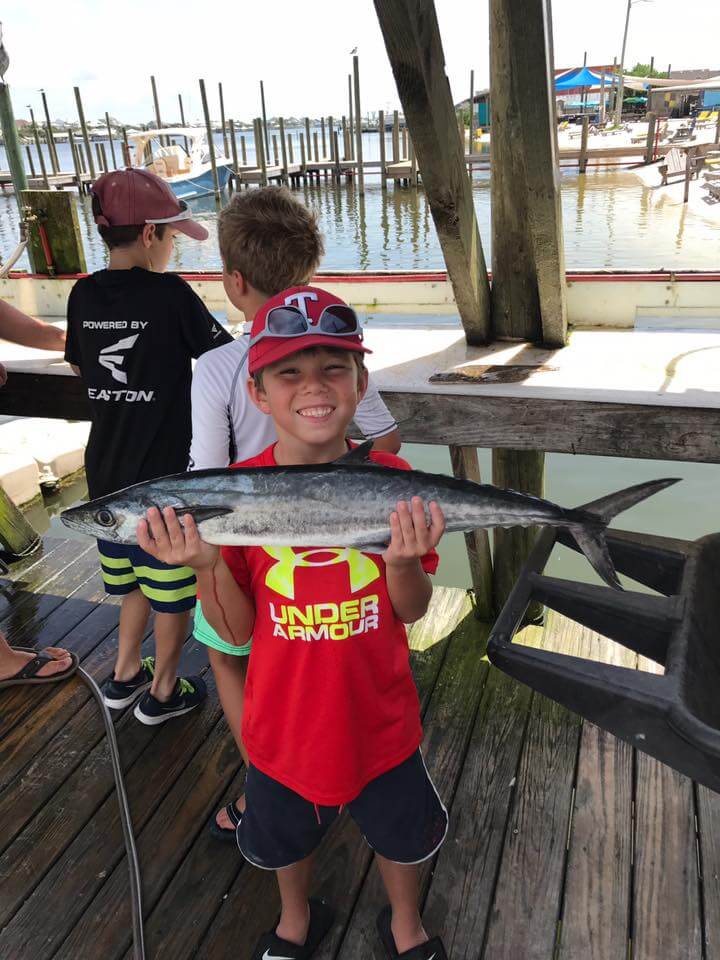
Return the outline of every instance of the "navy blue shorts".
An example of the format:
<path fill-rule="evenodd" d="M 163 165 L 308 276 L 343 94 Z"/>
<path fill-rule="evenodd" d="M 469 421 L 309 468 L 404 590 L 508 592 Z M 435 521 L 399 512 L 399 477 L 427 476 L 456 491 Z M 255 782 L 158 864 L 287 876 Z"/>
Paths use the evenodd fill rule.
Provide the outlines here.
<path fill-rule="evenodd" d="M 97 540 L 105 592 L 111 595 L 126 595 L 139 588 L 155 612 L 177 613 L 190 610 L 195 606 L 197 589 L 194 571 L 188 567 L 169 566 L 154 558 L 136 545 L 126 545 Z"/>
<path fill-rule="evenodd" d="M 407 760 L 371 781 L 354 800 L 345 805 L 371 848 L 386 859 L 405 864 L 416 864 L 430 858 L 442 844 L 448 828 L 448 815 L 426 769 L 421 753 L 418 749 Z M 319 845 L 328 829 L 341 813 L 343 807 L 315 805 L 252 766 L 248 768 L 246 787 L 246 810 L 237 829 L 238 845 L 243 856 L 255 866 L 273 870 L 292 865 L 310 855 Z"/>

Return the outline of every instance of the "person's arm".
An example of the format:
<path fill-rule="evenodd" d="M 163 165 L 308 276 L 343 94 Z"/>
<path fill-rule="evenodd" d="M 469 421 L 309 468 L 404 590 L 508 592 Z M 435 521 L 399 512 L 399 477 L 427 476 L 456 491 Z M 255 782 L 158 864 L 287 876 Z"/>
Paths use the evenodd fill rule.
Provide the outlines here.
<path fill-rule="evenodd" d="M 65 348 L 65 332 L 61 329 L 29 316 L 8 303 L 0 299 L 0 338 L 25 346 L 59 352 L 63 352 Z"/>
<path fill-rule="evenodd" d="M 137 542 L 142 549 L 161 562 L 174 566 L 190 566 L 195 572 L 206 619 L 222 639 L 235 646 L 244 646 L 251 637 L 255 614 L 253 604 L 237 582 L 224 560 L 218 546 L 205 543 L 201 538 L 194 520 L 190 514 L 182 515 L 182 526 L 173 508 L 166 508 L 162 511 L 153 507 L 148 510 L 146 519 L 140 521 L 137 528 Z"/>
<path fill-rule="evenodd" d="M 206 352 L 224 344 L 233 342 L 233 338 L 212 315 L 200 298 L 185 281 L 181 281 L 181 291 L 177 306 L 181 331 L 189 352 L 193 358 L 198 358 Z"/>
<path fill-rule="evenodd" d="M 230 428 L 227 406 L 227 398 L 223 394 L 212 352 L 200 357 L 195 366 L 193 374 L 191 392 L 192 436 L 189 469 L 196 470 L 227 466 L 229 462 L 230 448 Z"/>
<path fill-rule="evenodd" d="M 374 449 L 392 453 L 397 453 L 400 449 L 401 443 L 399 431 L 395 420 L 385 404 L 373 382 L 369 376 L 367 389 L 365 395 L 358 405 L 354 420 L 364 437 L 374 441 Z"/>
<path fill-rule="evenodd" d="M 413 622 L 421 618 L 427 610 L 432 595 L 432 584 L 422 565 L 422 559 L 436 547 L 444 533 L 445 521 L 441 508 L 433 500 L 428 504 L 432 524 L 427 525 L 423 501 L 418 497 L 414 497 L 410 506 L 403 500 L 397 504 L 397 509 L 390 517 L 391 538 L 389 546 L 383 554 L 386 570 L 386 579 L 389 596 L 394 610 L 398 618 L 405 623 Z"/>

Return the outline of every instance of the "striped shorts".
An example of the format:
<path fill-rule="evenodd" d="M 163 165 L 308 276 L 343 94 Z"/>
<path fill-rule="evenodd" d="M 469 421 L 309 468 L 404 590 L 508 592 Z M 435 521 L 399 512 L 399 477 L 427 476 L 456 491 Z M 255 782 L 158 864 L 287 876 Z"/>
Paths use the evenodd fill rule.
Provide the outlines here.
<path fill-rule="evenodd" d="M 126 545 L 97 540 L 105 591 L 111 595 L 126 595 L 139 588 L 155 612 L 176 613 L 191 610 L 196 602 L 196 578 L 191 568 L 170 566 L 157 560 L 135 545 Z"/>

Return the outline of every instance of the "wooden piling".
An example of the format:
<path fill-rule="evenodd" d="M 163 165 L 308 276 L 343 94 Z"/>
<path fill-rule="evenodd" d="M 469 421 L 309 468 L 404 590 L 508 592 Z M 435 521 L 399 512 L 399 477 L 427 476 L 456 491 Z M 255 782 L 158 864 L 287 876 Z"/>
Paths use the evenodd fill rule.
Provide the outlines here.
<path fill-rule="evenodd" d="M 409 155 L 408 146 L 408 135 L 406 127 L 402 129 L 402 159 L 408 159 Z"/>
<path fill-rule="evenodd" d="M 606 109 L 605 100 L 606 96 L 605 91 L 605 73 L 604 69 L 601 73 L 600 96 L 599 121 L 601 125 L 604 125 L 606 117 Z"/>
<path fill-rule="evenodd" d="M 87 129 L 83 107 L 79 87 L 75 86 L 74 92 L 79 119 L 83 140 L 88 161 L 89 172 L 92 180 L 94 180 L 96 176 L 92 155 L 90 148 L 90 141 Z"/>
<path fill-rule="evenodd" d="M 410 184 L 414 187 L 418 187 L 418 171 L 416 154 L 414 148 L 413 143 L 411 138 L 408 138 L 408 156 L 410 163 Z"/>
<path fill-rule="evenodd" d="M 684 181 L 684 192 L 683 203 L 686 204 L 688 202 L 689 196 L 690 183 L 692 175 L 695 152 L 695 148 L 688 148 L 686 151 L 685 176 Z"/>
<path fill-rule="evenodd" d="M 356 150 L 357 172 L 357 184 L 359 195 L 364 195 L 364 178 L 363 155 L 362 132 L 362 120 L 360 94 L 359 65 L 359 57 L 354 54 L 353 59 L 354 93 L 356 128 Z"/>
<path fill-rule="evenodd" d="M 433 0 L 374 0 L 376 10 L 405 116 L 416 150 L 425 193 L 431 210 L 467 340 L 473 344 L 486 343 L 490 338 L 490 287 L 469 182 L 466 174 L 462 147 L 456 134 L 457 122 L 449 85 L 444 75 L 445 59 Z"/>
<path fill-rule="evenodd" d="M 245 136 L 243 134 L 240 138 L 241 154 L 243 166 L 247 164 L 247 152 Z"/>
<path fill-rule="evenodd" d="M 101 174 L 107 172 L 103 164 L 102 156 L 100 148 L 101 144 L 99 142 L 95 142 L 94 145 L 95 158 L 97 163 L 97 166 Z"/>
<path fill-rule="evenodd" d="M 715 137 L 714 141 L 716 145 L 720 143 L 720 108 L 718 111 L 718 118 L 716 122 Z"/>
<path fill-rule="evenodd" d="M 35 166 L 30 144 L 25 144 L 25 148 L 28 165 L 30 169 L 30 174 L 32 178 L 36 178 L 36 173 Z"/>
<path fill-rule="evenodd" d="M 385 129 L 385 116 L 384 111 L 380 110 L 378 115 L 379 119 L 379 136 L 380 164 L 381 184 L 382 190 L 387 191 L 387 175 L 386 152 Z"/>
<path fill-rule="evenodd" d="M 328 119 L 328 126 L 329 148 L 329 156 L 332 161 L 335 161 L 334 148 L 334 120 L 331 115 Z"/>
<path fill-rule="evenodd" d="M 498 527 L 493 529 L 493 588 L 494 608 L 499 611 L 504 604 L 532 547 L 538 532 L 538 527 L 503 529 Z M 540 497 L 544 496 L 544 453 L 540 451 L 495 449 L 492 453 L 492 483 L 501 488 L 510 489 Z M 534 620 L 542 616 L 542 605 L 534 601 L 527 611 L 526 620 Z"/>
<path fill-rule="evenodd" d="M 82 172 L 80 162 L 78 155 L 77 149 L 72 131 L 68 129 L 68 141 L 70 148 L 78 189 L 79 196 L 83 193 L 83 187 Z"/>
<path fill-rule="evenodd" d="M 267 121 L 264 88 L 264 84 L 262 80 L 260 82 L 261 105 L 262 117 L 262 128 L 264 143 L 264 153 L 265 157 L 269 156 L 270 148 Z"/>
<path fill-rule="evenodd" d="M 99 143 L 104 173 L 105 172 L 109 172 L 109 167 L 108 162 L 107 155 L 104 143 Z"/>
<path fill-rule="evenodd" d="M 288 159 L 284 125 L 284 117 L 279 117 L 279 136 L 281 148 L 282 163 L 281 176 L 282 181 L 286 183 L 288 180 Z"/>
<path fill-rule="evenodd" d="M 262 118 L 256 118 L 255 123 L 255 132 L 256 154 L 261 172 L 261 185 L 266 187 L 268 183 L 267 174 L 267 159 L 265 151 L 265 146 L 263 132 Z"/>
<path fill-rule="evenodd" d="M 327 143 L 326 139 L 325 118 L 321 116 L 320 120 L 321 128 L 322 158 L 324 161 L 327 157 Z"/>
<path fill-rule="evenodd" d="M 558 166 L 557 138 L 550 25 L 549 0 L 526 0 L 521 10 L 513 0 L 491 0 L 491 19 L 492 157 L 491 180 L 492 226 L 493 324 L 496 337 L 542 342 L 547 347 L 564 346 L 567 334 L 565 269 Z"/>
<path fill-rule="evenodd" d="M 465 535 L 465 540 L 476 603 L 475 611 L 477 619 L 485 621 L 493 620 L 493 583 L 492 564 L 488 533 L 486 529 L 480 528 Z M 456 478 L 482 483 L 477 450 L 473 447 L 465 447 L 450 445 L 450 454 L 453 474 Z"/>
<path fill-rule="evenodd" d="M 224 154 L 226 158 L 230 157 L 230 154 L 226 129 L 226 125 L 223 94 L 222 83 L 218 81 L 218 89 L 220 109 L 222 134 L 223 140 Z"/>
<path fill-rule="evenodd" d="M 301 173 L 304 180 L 307 178 L 307 171 L 306 166 L 307 160 L 306 153 L 305 136 L 301 131 L 299 136 L 300 142 L 300 147 L 301 161 L 300 165 L 301 169 Z"/>
<path fill-rule="evenodd" d="M 392 145 L 393 163 L 398 163 L 400 159 L 400 138 L 399 115 L 399 111 L 395 110 L 393 113 Z"/>
<path fill-rule="evenodd" d="M 313 154 L 315 163 L 319 162 L 319 156 L 318 135 L 317 130 L 313 130 Z"/>
<path fill-rule="evenodd" d="M 647 165 L 653 162 L 655 158 L 655 143 L 654 143 L 657 124 L 657 115 L 653 112 L 647 113 L 648 131 L 646 141 L 646 147 L 644 160 Z"/>
<path fill-rule="evenodd" d="M 117 169 L 117 163 L 110 119 L 107 111 L 105 115 L 106 124 L 108 132 L 108 137 L 112 161 L 112 166 L 113 170 Z"/>
<path fill-rule="evenodd" d="M 158 130 L 162 130 L 162 123 L 160 113 L 159 102 L 156 85 L 155 76 L 150 76 L 153 100 L 154 104 L 156 123 Z M 169 139 L 160 134 L 159 141 L 161 145 L 166 145 L 169 143 Z"/>
<path fill-rule="evenodd" d="M 22 193 L 23 204 L 30 212 L 29 224 L 28 249 L 32 251 L 35 272 L 49 274 L 70 274 L 85 273 L 87 269 L 79 224 L 76 201 L 70 192 L 59 190 L 27 190 Z M 50 252 L 51 262 L 47 259 L 46 250 Z M 41 236 L 40 227 L 44 230 L 44 237 Z"/>
<path fill-rule="evenodd" d="M 350 158 L 350 149 L 348 135 L 347 118 L 343 115 L 341 119 L 342 134 L 343 140 L 343 159 L 347 162 Z"/>
<path fill-rule="evenodd" d="M 289 131 L 286 136 L 287 142 L 287 152 L 288 160 L 289 164 L 294 166 L 294 151 L 292 137 L 292 135 Z"/>
<path fill-rule="evenodd" d="M 54 138 L 47 100 L 44 90 L 40 89 L 46 123 L 46 133 L 53 171 L 56 174 L 60 173 L 60 166 L 56 143 Z"/>
<path fill-rule="evenodd" d="M 589 130 L 589 117 L 586 115 L 582 117 L 581 141 L 580 146 L 579 169 L 580 174 L 585 174 L 587 167 L 588 138 Z"/>
<path fill-rule="evenodd" d="M 204 79 L 200 79 L 199 82 L 203 112 L 205 121 L 213 180 L 214 188 L 214 192 L 217 202 L 220 198 L 220 192 L 212 128 L 208 106 Z"/>
<path fill-rule="evenodd" d="M 124 164 L 128 167 L 132 166 L 132 159 L 130 145 L 128 139 L 126 126 L 122 126 L 121 130 L 123 141 Z"/>
<path fill-rule="evenodd" d="M 274 133 L 272 136 L 273 160 L 275 166 L 279 166 L 279 161 L 278 146 L 277 137 Z"/>
<path fill-rule="evenodd" d="M 473 117 L 474 95 L 474 70 L 470 70 L 470 89 L 469 110 L 468 133 L 468 154 L 472 155 L 473 151 L 474 137 L 474 124 Z M 471 182 L 473 177 L 473 166 L 471 160 L 468 165 L 468 175 Z"/>
<path fill-rule="evenodd" d="M 239 172 L 237 148 L 234 124 L 234 120 L 230 117 L 229 122 L 231 156 L 234 175 L 237 178 Z"/>
<path fill-rule="evenodd" d="M 47 191 L 51 187 L 48 178 L 44 155 L 42 151 L 41 143 L 37 126 L 32 108 L 30 110 L 31 124 L 42 175 L 44 186 Z"/>
<path fill-rule="evenodd" d="M 182 96 L 181 94 L 178 94 L 179 108 L 180 112 L 181 126 L 184 128 L 186 125 Z M 184 137 L 184 144 L 185 150 L 188 156 L 190 151 L 189 144 L 187 137 Z"/>
<path fill-rule="evenodd" d="M 341 179 L 341 170 L 339 154 L 338 133 L 336 129 L 332 129 L 332 140 L 331 142 L 333 147 L 334 161 L 334 180 L 339 183 Z"/>
<path fill-rule="evenodd" d="M 354 128 L 354 110 L 353 101 L 352 76 L 348 73 L 348 90 L 349 112 L 349 136 L 350 154 L 349 159 L 355 159 Z"/>

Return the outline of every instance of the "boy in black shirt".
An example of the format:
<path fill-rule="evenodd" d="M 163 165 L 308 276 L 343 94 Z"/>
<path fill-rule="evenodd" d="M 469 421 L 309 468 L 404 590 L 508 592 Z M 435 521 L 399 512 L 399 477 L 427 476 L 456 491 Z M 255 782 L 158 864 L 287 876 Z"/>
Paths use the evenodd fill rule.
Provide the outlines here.
<path fill-rule="evenodd" d="M 190 396 L 191 359 L 232 340 L 184 280 L 165 271 L 173 250 L 173 238 L 178 231 L 198 240 L 207 239 L 207 230 L 193 221 L 187 207 L 159 177 L 139 168 L 103 175 L 93 186 L 93 213 L 101 235 L 110 250 L 109 268 L 77 281 L 69 296 L 66 358 L 86 386 L 93 421 L 84 460 L 91 499 L 138 482 L 186 470 L 191 436 Z M 167 567 L 138 548 L 98 541 L 105 590 L 122 597 L 118 653 L 114 674 L 103 689 L 106 705 L 120 710 L 142 695 L 133 714 L 145 724 L 157 724 L 195 708 L 206 698 L 205 684 L 199 677 L 177 678 L 177 667 L 196 595 L 195 577 L 189 568 Z M 141 645 L 152 607 L 155 612 L 156 657 L 141 658 Z"/>

